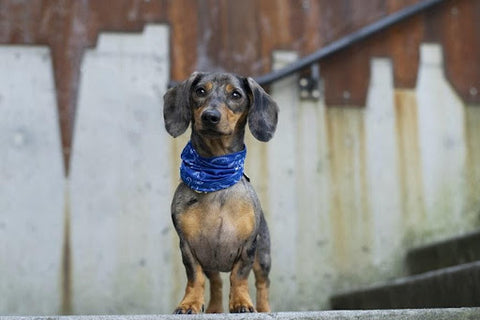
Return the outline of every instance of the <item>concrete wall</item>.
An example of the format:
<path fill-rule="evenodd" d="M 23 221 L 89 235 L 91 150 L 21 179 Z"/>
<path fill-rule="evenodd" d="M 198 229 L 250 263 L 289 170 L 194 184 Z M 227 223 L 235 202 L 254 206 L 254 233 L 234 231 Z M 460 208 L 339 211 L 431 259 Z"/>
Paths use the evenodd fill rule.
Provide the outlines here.
<path fill-rule="evenodd" d="M 50 53 L 45 48 L 0 46 L 0 119 L 0 314 L 99 314 L 170 313 L 182 296 L 186 279 L 169 213 L 170 200 L 178 179 L 179 155 L 188 138 L 188 133 L 176 139 L 170 138 L 163 129 L 162 104 L 169 70 L 168 27 L 151 25 L 141 34 L 101 34 L 97 47 L 87 51 L 83 59 L 69 178 L 64 177 Z M 433 44 L 420 46 L 421 60 L 416 90 L 401 90 L 393 88 L 392 63 L 386 59 L 372 59 L 371 76 L 366 108 L 326 108 L 323 98 L 316 102 L 299 100 L 295 76 L 274 84 L 271 91 L 281 110 L 277 135 L 269 144 L 259 143 L 248 133 L 247 172 L 259 193 L 271 230 L 273 259 L 271 300 L 274 311 L 319 309 L 328 308 L 328 298 L 332 293 L 400 275 L 404 272 L 403 258 L 407 248 L 433 240 L 468 231 L 480 226 L 480 108 L 462 104 L 444 77 L 441 48 Z M 274 54 L 275 68 L 293 61 L 297 56 L 289 51 Z"/>
<path fill-rule="evenodd" d="M 52 68 L 49 51 L 45 48 L 34 48 L 9 46 L 0 48 L 0 298 L 0 314 L 22 312 L 42 314 L 57 311 L 60 305 L 61 297 L 60 285 L 62 269 L 62 248 L 64 228 L 64 185 L 63 168 Z"/>
<path fill-rule="evenodd" d="M 416 90 L 402 90 L 393 88 L 392 65 L 389 59 L 372 59 L 371 64 L 371 79 L 365 109 L 326 108 L 323 102 L 300 101 L 296 99 L 295 79 L 285 80 L 273 86 L 274 95 L 281 107 L 279 133 L 267 147 L 270 178 L 266 193 L 262 195 L 269 211 L 274 257 L 278 262 L 273 270 L 274 282 L 275 306 L 283 310 L 326 307 L 328 296 L 333 292 L 344 291 L 404 274 L 404 253 L 410 247 L 478 228 L 480 221 L 480 184 L 478 151 L 480 147 L 480 137 L 478 133 L 480 108 L 463 105 L 445 79 L 443 72 L 441 47 L 433 44 L 425 44 L 420 47 L 421 62 Z"/>

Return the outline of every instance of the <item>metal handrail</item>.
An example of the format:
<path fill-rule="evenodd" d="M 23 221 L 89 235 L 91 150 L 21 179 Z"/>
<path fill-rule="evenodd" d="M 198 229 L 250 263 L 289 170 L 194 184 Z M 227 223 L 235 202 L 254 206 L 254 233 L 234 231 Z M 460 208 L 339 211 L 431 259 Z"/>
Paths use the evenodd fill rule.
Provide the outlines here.
<path fill-rule="evenodd" d="M 290 75 L 296 73 L 326 57 L 331 55 L 356 43 L 368 37 L 393 25 L 434 6 L 445 0 L 425 0 L 394 13 L 354 32 L 337 40 L 313 53 L 306 56 L 280 69 L 255 78 L 258 83 L 262 85 L 267 85 Z"/>

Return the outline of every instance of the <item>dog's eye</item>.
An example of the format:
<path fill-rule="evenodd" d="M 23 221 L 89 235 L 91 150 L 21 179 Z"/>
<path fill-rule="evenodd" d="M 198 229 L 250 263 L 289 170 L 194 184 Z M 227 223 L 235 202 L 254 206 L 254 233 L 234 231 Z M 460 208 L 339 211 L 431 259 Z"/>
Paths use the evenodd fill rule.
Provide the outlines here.
<path fill-rule="evenodd" d="M 233 91 L 231 95 L 233 99 L 237 100 L 241 98 L 242 96 L 240 92 L 235 90 L 236 91 Z"/>
<path fill-rule="evenodd" d="M 206 92 L 205 88 L 201 87 L 197 87 L 195 90 L 196 95 L 200 97 L 202 97 L 206 96 L 207 90 Z"/>

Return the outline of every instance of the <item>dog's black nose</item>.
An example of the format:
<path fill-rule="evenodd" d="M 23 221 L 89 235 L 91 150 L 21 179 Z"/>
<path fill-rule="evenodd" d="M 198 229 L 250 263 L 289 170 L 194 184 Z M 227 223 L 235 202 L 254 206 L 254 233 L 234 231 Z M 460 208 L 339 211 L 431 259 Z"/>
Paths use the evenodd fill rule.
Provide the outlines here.
<path fill-rule="evenodd" d="M 220 121 L 221 115 L 219 111 L 215 109 L 210 109 L 212 110 L 205 110 L 202 114 L 201 118 L 203 123 L 209 125 L 216 124 Z"/>

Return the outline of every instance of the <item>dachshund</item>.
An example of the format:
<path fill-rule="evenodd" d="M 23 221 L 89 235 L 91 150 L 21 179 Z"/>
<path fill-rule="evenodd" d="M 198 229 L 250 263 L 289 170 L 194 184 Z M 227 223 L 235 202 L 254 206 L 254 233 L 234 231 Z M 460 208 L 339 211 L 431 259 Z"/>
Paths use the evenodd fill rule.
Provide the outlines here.
<path fill-rule="evenodd" d="M 180 240 L 182 260 L 186 270 L 187 282 L 184 297 L 173 313 L 180 314 L 196 314 L 204 311 L 204 294 L 206 277 L 210 282 L 210 299 L 206 313 L 223 313 L 221 272 L 230 272 L 229 311 L 233 313 L 260 312 L 270 312 L 269 299 L 269 274 L 271 266 L 269 230 L 257 196 L 247 176 L 243 174 L 243 160 L 246 151 L 244 141 L 246 123 L 255 138 L 263 142 L 269 141 L 274 135 L 278 118 L 278 106 L 255 80 L 227 73 L 208 73 L 194 72 L 188 79 L 169 89 L 164 96 L 164 117 L 166 131 L 174 138 L 184 133 L 191 124 L 191 134 L 190 141 L 182 152 L 181 181 L 174 194 L 171 206 L 172 221 Z M 253 304 L 248 291 L 248 277 L 252 268 L 255 276 L 256 296 L 256 309 Z"/>

